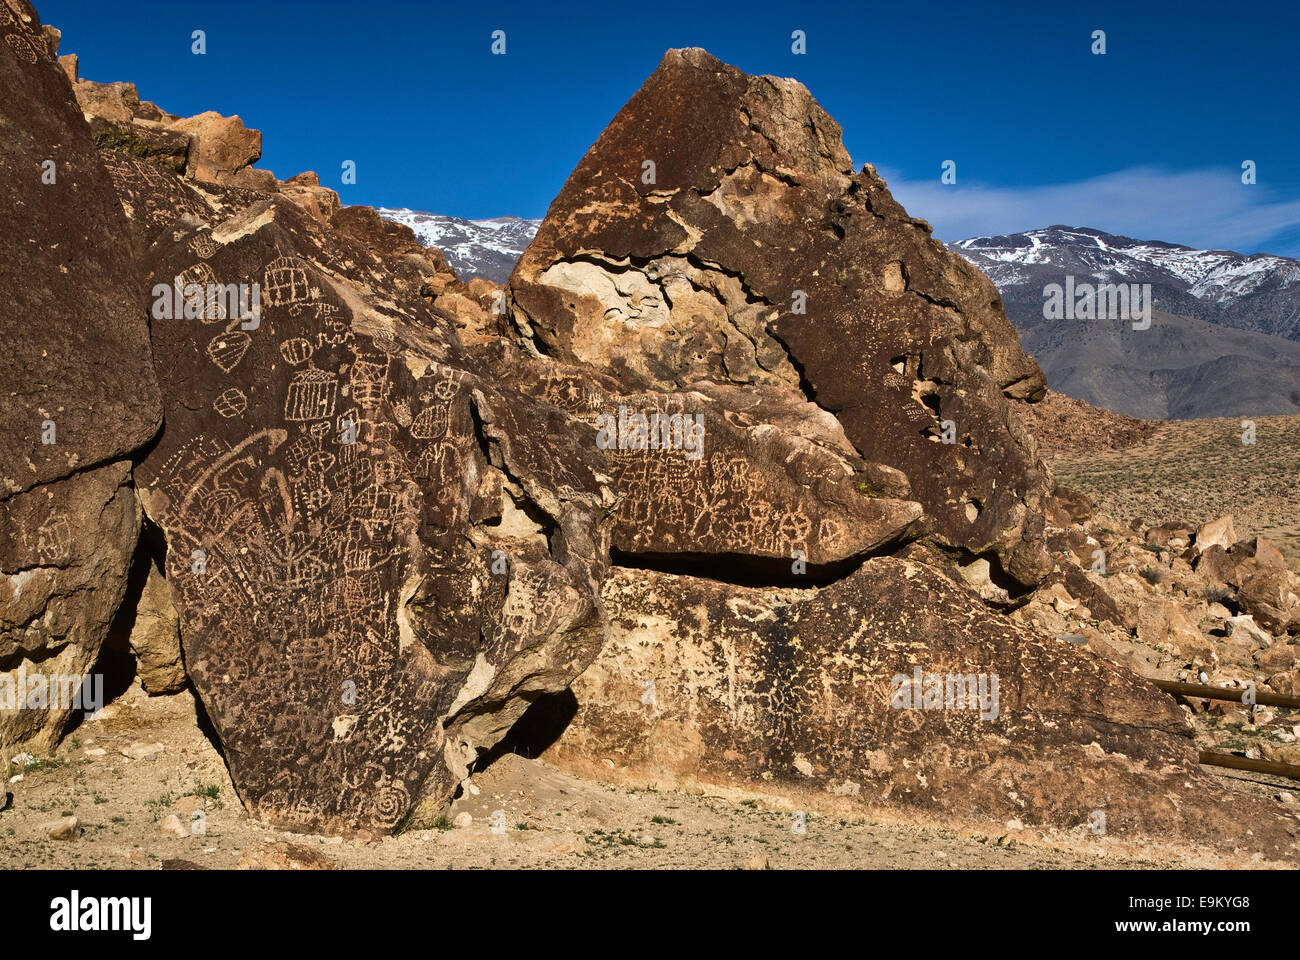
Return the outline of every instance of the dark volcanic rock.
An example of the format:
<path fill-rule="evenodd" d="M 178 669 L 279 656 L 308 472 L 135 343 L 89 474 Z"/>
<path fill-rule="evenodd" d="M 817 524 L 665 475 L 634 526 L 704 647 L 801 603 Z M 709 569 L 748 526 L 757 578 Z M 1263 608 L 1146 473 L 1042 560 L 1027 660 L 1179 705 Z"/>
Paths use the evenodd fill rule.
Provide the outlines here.
<path fill-rule="evenodd" d="M 36 14 L 25 1 L 0 5 L 0 176 L 8 191 L 0 215 L 0 393 L 0 683 L 11 690 L 17 676 L 83 675 L 94 663 L 122 596 L 138 530 L 139 512 L 131 492 L 129 455 L 156 434 L 161 419 L 158 391 L 151 364 L 146 317 L 122 211 L 73 99 L 67 74 L 57 65 Z M 45 747 L 56 741 L 69 715 L 69 709 L 0 710 L 0 745 L 29 741 Z"/>
<path fill-rule="evenodd" d="M 623 553 L 648 558 L 676 556 L 725 556 L 732 566 L 756 560 L 774 560 L 788 571 L 796 550 L 811 567 L 842 563 L 905 538 L 921 515 L 921 507 L 910 498 L 906 477 L 888 468 L 861 460 L 834 430 L 808 428 L 818 412 L 813 405 L 787 397 L 765 409 L 748 396 L 751 414 L 734 409 L 733 397 L 701 393 L 625 393 L 615 379 L 598 376 L 579 366 L 529 357 L 500 340 L 483 359 L 502 383 L 563 409 L 591 426 L 593 467 L 610 485 L 615 501 L 610 513 L 612 546 Z M 602 424 L 626 423 L 633 414 L 692 417 L 698 433 L 698 449 L 601 449 L 593 442 Z"/>
<path fill-rule="evenodd" d="M 1218 819 L 1179 709 L 1126 671 L 1072 644 L 1032 634 L 1003 613 L 1016 584 L 1044 583 L 1012 613 L 1081 609 L 1115 619 L 1128 599 L 1067 562 L 1097 543 L 1079 527 L 1053 531 L 1062 566 L 1051 571 L 1043 546 L 1049 480 L 1016 413 L 1042 379 L 1015 343 L 990 286 L 897 207 L 870 169 L 853 174 L 833 123 L 794 82 L 746 76 L 697 51 L 672 53 L 575 172 L 513 279 L 513 312 L 501 312 L 490 284 L 465 284 L 407 229 L 347 208 L 310 173 L 282 182 L 249 166 L 261 141 L 234 118 L 199 115 L 179 174 L 179 141 L 140 146 L 134 137 L 175 123 L 126 84 L 82 88 L 84 113 L 104 120 L 100 169 L 66 75 L 50 57 L 7 39 L 0 60 L 10 90 L 0 156 L 19 192 L 13 281 L 19 357 L 44 380 L 7 394 L 11 424 L 67 414 L 75 444 L 58 458 L 18 430 L 0 500 L 0 669 L 35 658 L 81 670 L 118 602 L 139 523 L 128 457 L 152 531 L 140 554 L 163 557 L 166 583 L 145 581 L 132 637 L 149 689 L 175 689 L 183 665 L 219 736 L 239 797 L 254 816 L 291 829 L 373 836 L 434 816 L 532 703 L 574 685 L 582 707 L 558 754 L 579 767 L 614 754 L 628 770 L 931 809 L 964 818 L 1072 827 L 1105 810 L 1112 832 L 1212 837 L 1272 855 L 1287 853 L 1289 822 L 1249 800 Z M 997 681 L 995 703 L 901 710 L 891 699 L 912 670 Z M 1265 547 L 1231 546 L 1258 569 L 1241 592 L 1291 622 L 1294 594 Z M 47 142 L 67 161 L 76 200 L 33 186 Z M 1088 508 L 1062 492 L 1050 514 L 1062 526 Z M 150 350 L 167 422 L 146 450 L 160 418 Z M 977 595 L 943 566 L 955 559 Z"/>
<path fill-rule="evenodd" d="M 213 208 L 207 222 L 179 222 L 149 252 L 150 282 L 259 283 L 260 316 L 214 306 L 197 319 L 156 320 L 152 330 L 169 423 L 162 438 L 138 471 L 145 509 L 167 537 L 167 573 L 181 618 L 186 666 L 221 738 L 242 800 L 260 818 L 301 829 L 377 834 L 394 828 L 423 797 L 440 807 L 483 747 L 491 746 L 538 693 L 563 689 L 599 650 L 596 596 L 609 550 L 597 539 L 600 491 L 569 444 L 543 442 L 545 431 L 493 441 L 494 410 L 533 421 L 546 415 L 519 394 L 506 399 L 458 363 L 453 334 L 416 303 L 397 308 L 398 285 L 366 247 L 324 228 L 288 199 L 262 198 L 225 219 Z M 578 428 L 559 415 L 544 425 L 552 432 Z"/>
<path fill-rule="evenodd" d="M 186 665 L 222 739 L 241 798 L 256 815 L 301 829 L 373 833 L 391 830 L 422 798 L 433 812 L 535 697 L 567 686 L 595 657 L 601 643 L 599 589 L 612 549 L 649 559 L 672 554 L 818 566 L 844 563 L 905 536 L 922 513 L 901 473 L 858 458 L 835 421 L 800 398 L 767 405 L 788 429 L 740 413 L 702 392 L 636 393 L 584 367 L 527 357 L 503 339 L 476 352 L 462 349 L 452 325 L 425 307 L 419 291 L 445 267 L 404 229 L 357 210 L 339 211 L 326 226 L 285 197 L 229 187 L 196 188 L 149 163 L 113 150 L 105 154 L 151 271 L 145 287 L 175 290 L 189 284 L 259 284 L 260 315 L 205 302 L 192 318 L 154 320 L 154 349 L 167 410 L 167 431 L 138 471 L 145 508 L 167 537 L 167 573 L 181 620 Z M 690 418 L 700 427 L 699 447 L 632 450 L 598 444 L 598 416 L 617 417 L 620 409 Z"/>
<path fill-rule="evenodd" d="M 573 172 L 511 278 L 514 319 L 526 343 L 548 355 L 602 366 L 632 389 L 685 387 L 699 380 L 780 387 L 834 413 L 860 456 L 902 469 L 927 514 L 923 525 L 939 542 L 971 553 L 990 553 L 1021 583 L 1038 582 L 1050 568 L 1042 542 L 1042 502 L 1049 488 L 1033 443 L 1015 415 L 1013 398 L 1038 398 L 1044 390 L 1042 375 L 1020 348 L 991 282 L 930 237 L 929 226 L 906 215 L 870 167 L 854 175 L 835 123 L 795 81 L 748 76 L 699 50 L 669 51 L 659 68 L 612 122 Z M 940 442 L 948 422 L 953 443 Z"/>
<path fill-rule="evenodd" d="M 0 209 L 0 236 L 5 240 L 5 255 L 0 258 L 0 317 L 7 349 L 0 353 L 0 414 L 8 434 L 0 449 L 0 495 L 10 495 L 127 454 L 154 436 L 160 422 L 157 386 L 152 373 L 139 275 L 132 261 L 121 208 L 72 98 L 68 80 L 51 57 L 34 17 L 26 24 L 9 9 L 0 7 L 6 41 L 0 51 L 0 82 L 6 94 L 0 104 L 0 172 L 8 186 L 8 201 Z M 54 420 L 56 443 L 42 443 L 42 423 Z"/>

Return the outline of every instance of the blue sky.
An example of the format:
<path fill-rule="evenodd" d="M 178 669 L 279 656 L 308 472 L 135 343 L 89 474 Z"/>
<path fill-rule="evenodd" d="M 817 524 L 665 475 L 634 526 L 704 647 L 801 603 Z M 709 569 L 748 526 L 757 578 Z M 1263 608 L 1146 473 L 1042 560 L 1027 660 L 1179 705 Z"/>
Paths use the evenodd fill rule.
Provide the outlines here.
<path fill-rule="evenodd" d="M 211 109 L 239 115 L 265 137 L 261 163 L 282 178 L 311 168 L 348 203 L 401 206 L 474 218 L 502 215 L 541 216 L 576 162 L 670 47 L 700 46 L 746 71 L 799 78 L 842 127 L 854 164 L 874 163 L 911 214 L 927 218 L 944 240 L 1064 223 L 1193 245 L 1300 256 L 1300 74 L 1294 66 L 1300 3 L 1153 3 L 933 2 L 820 4 L 647 0 L 616 3 L 443 3 L 393 0 L 293 2 L 110 0 L 36 0 L 42 19 L 63 29 L 62 53 L 78 52 L 86 79 L 134 81 L 142 97 L 183 116 Z M 206 30 L 207 55 L 189 52 L 194 29 Z M 1107 54 L 1090 53 L 1092 30 L 1106 31 Z M 357 163 L 357 184 L 340 184 L 341 163 Z M 1256 161 L 1257 184 L 1241 184 L 1242 161 Z M 806 31 L 807 54 L 791 53 L 791 32 Z M 957 183 L 939 183 L 944 160 L 956 161 Z M 491 54 L 491 33 L 506 31 L 506 55 Z"/>

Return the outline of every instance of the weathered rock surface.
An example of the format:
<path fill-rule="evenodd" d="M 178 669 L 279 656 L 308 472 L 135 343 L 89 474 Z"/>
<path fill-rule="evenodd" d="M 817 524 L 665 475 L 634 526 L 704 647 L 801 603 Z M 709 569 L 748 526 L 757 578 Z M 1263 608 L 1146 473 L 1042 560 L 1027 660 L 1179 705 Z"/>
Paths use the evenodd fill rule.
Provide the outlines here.
<path fill-rule="evenodd" d="M 187 175 L 199 180 L 223 183 L 260 158 L 262 149 L 260 131 L 247 129 L 239 117 L 224 117 L 212 110 L 192 117 L 177 120 L 168 125 L 175 131 L 194 135 L 194 146 L 190 153 L 186 171 Z"/>
<path fill-rule="evenodd" d="M 145 580 L 136 606 L 128 640 L 130 649 L 136 660 L 136 673 L 145 691 L 151 694 L 176 692 L 184 688 L 186 680 L 180 641 L 179 617 L 173 605 L 168 584 L 157 564 L 150 558 L 137 556 L 136 562 L 146 566 Z"/>
<path fill-rule="evenodd" d="M 731 396 L 715 393 L 625 393 L 615 379 L 599 376 L 580 366 L 530 357 L 500 340 L 483 359 L 502 382 L 566 411 L 590 426 L 595 440 L 603 423 L 624 434 L 632 416 L 690 416 L 698 431 L 698 448 L 623 449 L 591 450 L 598 475 L 608 478 L 616 500 L 611 512 L 611 543 L 620 553 L 646 559 L 694 556 L 725 557 L 728 565 L 789 571 L 796 550 L 810 567 L 842 563 L 903 539 L 921 517 L 922 508 L 910 498 L 906 476 L 858 457 L 838 432 L 839 446 L 832 446 L 814 426 L 819 409 L 804 401 L 785 398 L 778 410 L 736 410 Z"/>
<path fill-rule="evenodd" d="M 540 431 L 495 443 L 477 432 L 501 408 L 522 418 L 546 416 L 518 394 L 506 399 L 456 361 L 453 336 L 418 304 L 397 308 L 393 281 L 367 248 L 325 229 L 289 200 L 272 196 L 257 200 L 228 218 L 209 208 L 207 220 L 180 222 L 149 250 L 150 282 L 260 283 L 260 317 L 213 308 L 197 319 L 155 321 L 152 332 L 169 422 L 162 438 L 137 472 L 146 511 L 167 539 L 167 575 L 180 613 L 186 665 L 224 744 L 240 797 L 255 815 L 300 829 L 369 833 L 390 831 L 426 793 L 441 805 L 483 747 L 490 746 L 536 694 L 565 687 L 600 646 L 594 597 L 608 556 L 597 529 L 601 493 L 580 462 L 542 440 L 565 421 L 554 417 Z M 522 541 L 494 532 L 504 509 L 526 511 L 546 523 L 546 535 Z M 493 573 L 494 549 L 510 561 Z"/>
<path fill-rule="evenodd" d="M 1230 547 L 1237 541 L 1232 515 L 1226 515 L 1200 526 L 1196 531 L 1195 547 L 1198 553 L 1216 546 L 1226 549 Z"/>
<path fill-rule="evenodd" d="M 7 201 L 0 208 L 0 332 L 6 347 L 0 354 L 0 413 L 0 687 L 21 698 L 53 677 L 74 678 L 90 671 L 122 597 L 140 520 L 130 488 L 130 454 L 155 435 L 161 419 L 158 392 L 150 360 L 146 315 L 121 208 L 37 17 L 26 1 L 0 5 L 0 178 L 6 183 Z M 53 745 L 72 711 L 41 695 L 18 709 L 0 709 L 0 744 Z M 20 675 L 26 690 L 15 690 Z"/>
<path fill-rule="evenodd" d="M 1090 566 L 1106 560 L 1102 545 L 1078 525 L 1093 514 L 1086 499 L 1052 487 L 1016 409 L 1042 392 L 1041 375 L 1017 347 L 993 289 L 936 248 L 925 225 L 906 216 L 870 168 L 853 175 L 833 123 L 794 82 L 746 76 L 698 51 L 673 51 L 577 166 L 508 285 L 517 342 L 543 366 L 588 365 L 607 375 L 584 388 L 565 380 L 546 399 L 576 408 L 609 381 L 645 406 L 652 395 L 701 394 L 731 410 L 726 422 L 776 425 L 864 479 L 859 489 L 918 503 L 925 512 L 896 538 L 925 534 L 934 552 L 882 541 L 897 556 L 862 558 L 803 590 L 795 577 L 739 578 L 736 563 L 688 566 L 684 549 L 653 550 L 656 565 L 615 556 L 638 571 L 616 568 L 603 586 L 611 640 L 574 687 L 578 712 L 550 756 L 600 777 L 611 760 L 630 779 L 735 784 L 942 810 L 975 820 L 1014 820 L 1083 830 L 1100 809 L 1112 834 L 1214 839 L 1294 858 L 1296 823 L 1256 801 L 1216 818 L 1226 795 L 1198 769 L 1190 724 L 1171 699 L 1132 675 L 1139 662 L 1078 623 L 1101 617 L 1187 659 L 1217 656 L 1188 608 L 1154 598 L 1116 600 Z M 999 677 L 1001 711 L 892 709 L 891 680 L 920 666 L 926 674 Z M 1036 617 L 1037 636 L 992 610 L 1037 583 L 1021 621 Z M 1061 527 L 1058 563 L 1044 549 L 1048 516 Z M 662 510 L 634 517 L 645 538 L 662 523 Z M 1166 547 L 1185 549 L 1189 529 L 1168 532 Z M 946 420 L 955 421 L 958 443 L 941 443 Z M 892 467 L 902 483 L 892 487 L 882 471 Z M 648 473 L 638 460 L 634 490 Z"/>
<path fill-rule="evenodd" d="M 308 171 L 280 182 L 272 172 L 251 166 L 261 157 L 261 131 L 246 128 L 239 116 L 225 117 L 211 110 L 186 119 L 167 112 L 150 101 L 141 101 L 135 84 L 119 82 L 101 83 L 77 78 L 75 60 L 61 59 L 97 147 L 136 158 L 199 183 L 217 184 L 265 193 L 283 193 L 324 224 L 341 208 L 337 192 L 320 185 L 317 175 Z"/>
<path fill-rule="evenodd" d="M 1009 398 L 1037 398 L 1044 390 L 1042 375 L 1021 349 L 989 280 L 931 238 L 929 226 L 906 215 L 870 167 L 854 175 L 836 125 L 796 81 L 746 75 L 699 50 L 669 51 L 655 73 L 614 119 L 572 174 L 512 275 L 509 287 L 515 324 L 523 342 L 543 354 L 605 368 L 629 389 L 684 389 L 699 381 L 778 388 L 835 414 L 860 457 L 903 470 L 926 514 L 923 527 L 939 542 L 974 554 L 987 553 L 1021 583 L 1036 583 L 1051 569 L 1042 544 L 1042 508 L 1048 485 L 1031 439 L 1021 426 Z M 953 444 L 940 440 L 950 420 Z"/>
<path fill-rule="evenodd" d="M 504 340 L 478 353 L 461 350 L 453 324 L 425 308 L 421 293 L 446 267 L 415 243 L 409 231 L 357 210 L 338 211 L 326 227 L 289 198 L 230 187 L 199 190 L 142 159 L 105 152 L 155 285 L 260 283 L 262 302 L 257 322 L 214 304 L 190 320 L 155 320 L 153 345 L 168 410 L 167 431 L 138 471 L 146 510 L 167 537 L 167 577 L 177 598 L 187 667 L 224 743 L 241 797 L 260 816 L 308 830 L 378 832 L 392 828 L 423 796 L 434 809 L 539 693 L 562 689 L 593 659 L 600 645 L 598 589 L 612 549 L 645 558 L 676 554 L 772 561 L 788 571 L 797 550 L 811 567 L 845 562 L 904 537 L 922 513 L 901 473 L 862 460 L 843 439 L 837 449 L 821 441 L 826 425 L 789 431 L 733 411 L 704 393 L 629 393 L 587 368 L 529 358 Z M 701 447 L 605 450 L 597 441 L 596 417 L 621 409 L 699 419 Z"/>
<path fill-rule="evenodd" d="M 853 575 L 822 590 L 747 589 L 655 572 L 614 570 L 603 591 L 610 615 L 609 643 L 574 687 L 578 713 L 548 756 L 565 766 L 598 775 L 606 759 L 627 779 L 664 784 L 728 784 L 856 798 L 876 805 L 940 810 L 969 821 L 1019 819 L 1030 825 L 1087 829 L 1095 811 L 1103 811 L 1109 836 L 1153 835 L 1252 844 L 1262 839 L 1274 855 L 1290 855 L 1298 825 L 1255 798 L 1235 797 L 1231 803 L 1248 824 L 1210 815 L 1223 795 L 1212 779 L 1199 772 L 1186 717 L 1169 697 L 1090 652 L 1028 632 L 991 611 L 920 554 L 870 559 Z M 911 691 L 917 670 L 926 678 Z"/>
<path fill-rule="evenodd" d="M 582 707 L 556 755 L 578 766 L 617 756 L 626 769 L 991 818 L 1073 827 L 1104 810 L 1111 832 L 1211 838 L 1286 857 L 1295 823 L 1252 801 L 1216 818 L 1217 794 L 1198 772 L 1184 712 L 1132 674 L 1088 619 L 1191 643 L 1202 637 L 1198 617 L 1080 568 L 1098 541 L 1078 525 L 1092 507 L 1052 488 L 1016 411 L 1043 392 L 1041 373 L 1017 346 L 993 287 L 898 207 L 870 168 L 854 174 L 833 123 L 795 82 L 746 76 L 698 51 L 673 51 L 576 169 L 507 291 L 458 281 L 441 256 L 371 211 L 347 208 L 309 172 L 284 181 L 254 167 L 261 135 L 214 113 L 183 121 L 141 100 L 129 84 L 70 87 L 47 42 L 41 68 L 59 82 L 50 114 L 71 116 L 68 143 L 97 144 L 115 190 L 116 235 L 86 253 L 118 256 L 117 290 L 137 320 L 163 303 L 134 362 L 153 360 L 167 425 L 135 471 L 138 499 L 163 538 L 165 584 L 146 579 L 133 640 L 145 685 L 174 686 L 182 660 L 220 739 L 240 798 L 253 815 L 292 830 L 375 835 L 435 814 L 530 705 L 573 684 Z M 14 623 L 70 616 L 41 597 L 78 588 L 79 568 L 128 561 L 139 523 L 120 437 L 63 493 L 114 535 L 51 565 L 50 502 L 73 465 L 14 458 L 33 474 L 3 502 L 16 568 L 74 570 L 68 585 L 9 580 Z M 1292 620 L 1269 549 L 1228 540 L 1203 554 L 1224 567 L 1238 602 Z M 914 669 L 997 680 L 996 700 L 976 709 L 897 709 L 895 676 Z M 1171 578 L 1193 576 L 1190 531 L 1171 531 L 1158 553 Z M 1033 634 L 1000 611 L 1019 601 L 1015 617 L 1048 617 L 1063 639 Z M 138 447 L 158 424 L 157 400 L 140 417 Z M 1045 552 L 1047 522 L 1076 525 L 1054 533 L 1059 562 Z M 1272 651 L 1267 665 L 1280 676 L 1294 666 Z"/>

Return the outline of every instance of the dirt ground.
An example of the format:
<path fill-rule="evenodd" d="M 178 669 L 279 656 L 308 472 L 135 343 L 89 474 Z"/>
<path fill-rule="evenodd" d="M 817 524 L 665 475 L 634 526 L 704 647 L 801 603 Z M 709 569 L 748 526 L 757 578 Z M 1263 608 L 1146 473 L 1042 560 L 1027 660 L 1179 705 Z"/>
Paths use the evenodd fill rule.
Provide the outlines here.
<path fill-rule="evenodd" d="M 1079 831 L 1051 836 L 1012 828 L 985 833 L 881 816 L 848 820 L 842 814 L 805 810 L 805 832 L 797 833 L 795 812 L 787 800 L 732 791 L 725 795 L 617 787 L 572 776 L 539 762 L 507 753 L 474 778 L 477 794 L 459 797 L 440 829 L 414 830 L 370 843 L 289 834 L 250 821 L 237 800 L 224 763 L 200 725 L 192 693 L 150 698 L 136 684 L 107 706 L 99 719 L 84 721 L 51 756 L 8 762 L 8 806 L 0 815 L 0 867 L 11 869 L 70 868 L 157 868 L 181 866 L 234 868 L 242 853 L 267 841 L 286 841 L 310 847 L 340 868 L 751 868 L 764 860 L 770 869 L 797 868 L 1153 868 L 1242 865 L 1168 848 L 1139 847 Z M 69 816 L 78 818 L 76 837 L 51 840 L 47 823 Z M 163 748 L 142 759 L 128 759 L 121 751 L 154 744 Z M 1238 781 L 1246 789 L 1277 792 L 1278 786 L 1245 778 Z M 164 832 L 171 815 L 190 830 L 184 838 Z M 463 812 L 474 818 L 469 826 L 451 826 Z"/>

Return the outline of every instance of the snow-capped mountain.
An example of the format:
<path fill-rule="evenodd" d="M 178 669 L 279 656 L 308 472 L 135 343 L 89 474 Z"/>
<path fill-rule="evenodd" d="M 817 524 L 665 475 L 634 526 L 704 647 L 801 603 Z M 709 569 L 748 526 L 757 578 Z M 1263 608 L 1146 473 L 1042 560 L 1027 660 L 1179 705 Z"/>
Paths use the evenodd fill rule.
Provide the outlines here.
<path fill-rule="evenodd" d="M 481 220 L 472 220 L 405 209 L 378 208 L 378 213 L 385 218 L 411 227 L 423 245 L 438 247 L 463 281 L 479 276 L 498 284 L 504 284 L 519 257 L 535 235 L 541 221 L 510 216 Z"/>
<path fill-rule="evenodd" d="M 1022 328 L 1042 320 L 1043 287 L 1071 273 L 1076 279 L 1112 283 L 1151 283 L 1157 305 L 1165 311 L 1238 328 L 1300 340 L 1300 260 L 1264 254 L 1247 255 L 1221 250 L 1201 250 L 1173 243 L 1132 239 L 1089 228 L 1056 226 L 1005 236 L 969 238 L 949 246 L 984 271 L 1001 291 L 1013 323 Z"/>
<path fill-rule="evenodd" d="M 1053 389 L 1120 413 L 1149 418 L 1252 416 L 1300 413 L 1300 261 L 1290 258 L 1198 249 L 1166 242 L 1137 240 L 1087 228 L 1056 226 L 1005 236 L 972 238 L 948 245 L 991 277 L 1025 348 L 1035 357 Z M 1072 275 L 1076 284 L 1150 284 L 1153 303 L 1151 327 L 1137 331 L 1129 321 L 1046 319 L 1044 309 L 1048 285 L 1061 285 Z"/>

